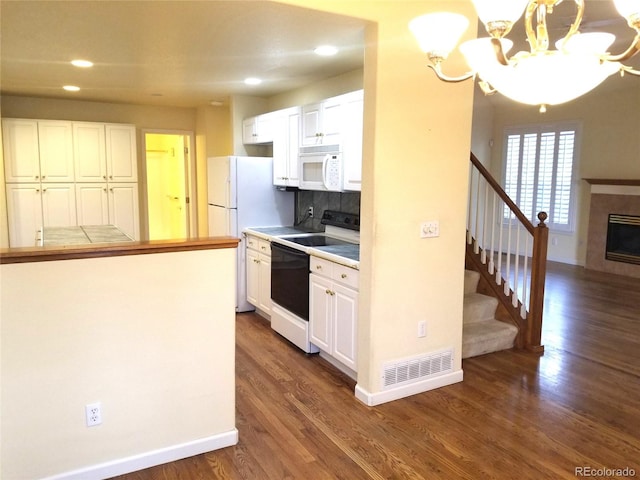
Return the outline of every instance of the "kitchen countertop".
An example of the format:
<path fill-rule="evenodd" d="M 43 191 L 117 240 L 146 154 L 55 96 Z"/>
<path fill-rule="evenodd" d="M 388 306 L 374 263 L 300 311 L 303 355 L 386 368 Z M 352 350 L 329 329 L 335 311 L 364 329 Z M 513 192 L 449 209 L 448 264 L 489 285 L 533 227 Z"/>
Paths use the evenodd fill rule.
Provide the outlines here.
<path fill-rule="evenodd" d="M 81 244 L 100 243 L 125 242 L 134 240 L 112 225 L 92 225 L 89 226 L 51 227 L 44 227 L 42 234 L 42 245 L 47 246 L 81 245 Z"/>
<path fill-rule="evenodd" d="M 294 247 L 311 255 L 322 258 L 346 266 L 359 270 L 359 245 L 355 243 L 342 245 L 332 245 L 319 247 L 303 246 L 295 244 Z M 279 227 L 249 227 L 243 230 L 244 233 L 253 235 L 271 242 L 274 237 L 278 237 L 286 242 L 286 237 L 289 236 L 307 234 L 322 234 L 325 232 L 315 232 L 291 226 L 283 226 Z"/>

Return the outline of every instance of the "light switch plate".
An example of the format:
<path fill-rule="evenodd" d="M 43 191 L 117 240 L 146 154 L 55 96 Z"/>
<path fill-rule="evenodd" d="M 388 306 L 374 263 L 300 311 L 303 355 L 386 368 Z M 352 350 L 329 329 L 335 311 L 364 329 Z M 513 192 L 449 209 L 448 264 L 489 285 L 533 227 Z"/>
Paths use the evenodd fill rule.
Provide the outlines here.
<path fill-rule="evenodd" d="M 439 222 L 435 220 L 433 221 L 429 221 L 421 223 L 420 228 L 420 238 L 428 238 L 439 237 Z"/>

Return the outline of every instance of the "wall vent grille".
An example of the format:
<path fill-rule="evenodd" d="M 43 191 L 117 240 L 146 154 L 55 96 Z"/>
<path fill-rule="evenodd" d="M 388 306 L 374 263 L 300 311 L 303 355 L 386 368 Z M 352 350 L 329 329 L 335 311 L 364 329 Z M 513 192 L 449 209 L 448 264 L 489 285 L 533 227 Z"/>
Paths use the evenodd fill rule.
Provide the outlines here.
<path fill-rule="evenodd" d="M 385 389 L 415 382 L 445 374 L 453 371 L 453 349 L 443 351 L 439 352 L 387 363 L 383 365 L 382 376 L 382 388 Z"/>

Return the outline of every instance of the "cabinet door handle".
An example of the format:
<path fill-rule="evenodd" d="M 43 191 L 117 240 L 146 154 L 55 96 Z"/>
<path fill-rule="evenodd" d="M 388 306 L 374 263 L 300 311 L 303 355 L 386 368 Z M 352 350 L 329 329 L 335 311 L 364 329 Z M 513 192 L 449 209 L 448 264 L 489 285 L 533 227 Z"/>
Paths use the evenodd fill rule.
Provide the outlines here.
<path fill-rule="evenodd" d="M 40 178 L 37 174 L 35 177 L 36 180 Z"/>
<path fill-rule="evenodd" d="M 323 269 L 322 268 L 322 266 L 320 265 L 316 265 L 316 269 L 319 270 Z"/>
<path fill-rule="evenodd" d="M 347 279 L 347 274 L 343 273 L 342 275 L 341 273 L 341 278 L 345 279 L 346 277 Z"/>
<path fill-rule="evenodd" d="M 261 246 L 262 251 L 263 250 L 266 250 L 266 247 L 265 246 Z"/>
<path fill-rule="evenodd" d="M 113 175 L 110 175 L 109 178 L 112 179 L 113 179 Z"/>
<path fill-rule="evenodd" d="M 106 175 L 105 175 L 103 175 L 103 179 L 105 179 L 106 181 L 107 177 Z"/>
<path fill-rule="evenodd" d="M 46 187 L 45 189 L 44 187 L 42 190 L 43 193 L 47 191 Z"/>

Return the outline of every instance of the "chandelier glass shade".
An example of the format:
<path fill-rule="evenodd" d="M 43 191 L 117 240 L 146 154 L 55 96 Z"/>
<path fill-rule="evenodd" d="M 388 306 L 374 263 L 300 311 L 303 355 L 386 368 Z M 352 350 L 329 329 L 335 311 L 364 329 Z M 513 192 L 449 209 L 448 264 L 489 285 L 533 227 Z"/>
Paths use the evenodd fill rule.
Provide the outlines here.
<path fill-rule="evenodd" d="M 576 17 L 565 36 L 555 43 L 555 49 L 550 49 L 546 18 L 562 0 L 473 0 L 478 15 L 490 36 L 467 41 L 458 47 L 472 70 L 458 77 L 446 76 L 442 70 L 442 64 L 458 43 L 468 25 L 467 17 L 452 13 L 436 13 L 420 16 L 410 22 L 409 27 L 430 60 L 429 66 L 442 81 L 457 82 L 477 77 L 481 87 L 486 94 L 498 92 L 511 99 L 521 103 L 540 106 L 541 111 L 545 111 L 547 105 L 556 105 L 570 101 L 594 89 L 614 73 L 640 75 L 640 72 L 621 63 L 640 51 L 640 0 L 615 0 L 617 10 L 636 34 L 629 48 L 619 55 L 611 55 L 608 50 L 616 38 L 613 34 L 602 32 L 580 33 L 579 28 L 584 11 L 584 0 L 573 0 L 577 7 Z M 529 51 L 519 51 L 510 57 L 506 57 L 514 43 L 505 37 L 524 12 Z"/>

